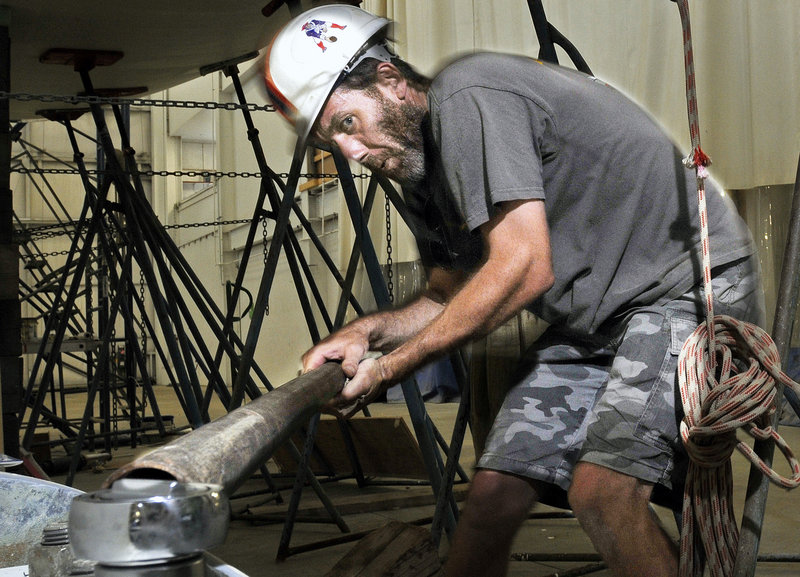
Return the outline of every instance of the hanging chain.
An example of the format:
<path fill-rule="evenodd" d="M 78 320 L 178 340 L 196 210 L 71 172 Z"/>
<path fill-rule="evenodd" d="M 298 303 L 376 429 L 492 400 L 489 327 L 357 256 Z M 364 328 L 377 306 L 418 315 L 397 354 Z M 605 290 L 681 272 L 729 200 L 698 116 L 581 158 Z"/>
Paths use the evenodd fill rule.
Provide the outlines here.
<path fill-rule="evenodd" d="M 86 287 L 85 289 L 86 295 L 86 331 L 89 335 L 93 335 L 94 331 L 93 310 L 93 299 L 92 280 L 95 271 L 91 262 L 87 262 L 85 283 Z"/>
<path fill-rule="evenodd" d="M 139 325 L 141 333 L 140 342 L 140 351 L 142 359 L 143 368 L 142 372 L 147 369 L 147 337 L 145 329 L 144 318 L 143 318 L 139 320 Z M 143 268 L 140 265 L 139 270 L 139 294 L 142 311 L 142 316 L 144 317 L 145 293 L 145 276 Z M 146 417 L 147 397 L 143 390 L 142 401 L 142 419 Z M 144 379 L 145 374 L 142 374 L 142 379 Z"/>
<path fill-rule="evenodd" d="M 386 250 L 387 256 L 386 260 L 387 272 L 387 286 L 389 302 L 394 303 L 394 298 L 393 287 L 394 289 L 393 277 L 392 240 L 391 213 L 391 203 L 388 195 L 385 191 L 385 206 L 386 228 Z"/>
<path fill-rule="evenodd" d="M 263 240 L 262 244 L 263 254 L 263 259 L 265 270 L 267 266 L 268 254 L 268 227 L 267 222 L 268 218 L 265 212 L 262 216 L 261 220 L 262 224 Z M 269 316 L 270 312 L 269 305 L 269 301 L 267 301 L 265 308 L 265 316 Z"/>
<path fill-rule="evenodd" d="M 264 175 L 260 172 L 235 171 L 185 170 L 140 170 L 135 173 L 144 177 L 161 177 L 174 176 L 196 178 L 221 178 L 225 177 L 234 178 L 260 178 L 273 175 Z M 107 175 L 114 175 L 119 173 L 109 169 L 86 169 L 82 171 L 76 168 L 29 168 L 21 166 L 15 166 L 10 169 L 10 173 L 29 174 L 73 175 L 86 174 L 90 176 Z M 327 178 L 338 178 L 340 174 L 332 173 L 299 173 L 299 177 L 308 179 Z M 366 173 L 351 173 L 353 179 L 366 179 L 371 177 Z M 290 176 L 288 172 L 276 173 L 274 175 L 285 180 Z M 121 174 L 128 175 L 133 173 L 122 170 Z"/>
<path fill-rule="evenodd" d="M 72 233 L 73 232 L 78 232 L 79 221 L 68 221 L 68 222 L 15 231 L 16 241 L 21 242 L 31 240 L 42 240 Z M 167 230 L 171 229 L 194 228 L 213 226 L 218 226 L 236 224 L 246 224 L 251 222 L 251 219 L 236 219 L 236 220 L 200 222 L 169 225 L 164 225 L 163 229 Z M 60 251 L 56 253 L 47 253 L 41 256 L 53 256 L 59 254 L 67 254 L 69 251 Z M 91 226 L 91 219 L 79 228 L 84 229 Z M 63 230 L 68 227 L 72 227 L 76 230 Z M 22 255 L 23 259 L 32 257 Z"/>
<path fill-rule="evenodd" d="M 108 392 L 110 397 L 111 407 L 111 413 L 110 417 L 111 425 L 111 432 L 115 433 L 112 437 L 113 448 L 117 449 L 118 417 L 118 404 L 117 391 L 119 368 L 119 349 L 116 336 L 116 323 L 111 328 L 110 336 L 111 350 L 111 369 L 108 378 L 110 390 Z M 108 296 L 109 302 L 113 302 L 117 297 L 116 292 L 108 281 L 107 272 L 104 280 Z"/>
<path fill-rule="evenodd" d="M 95 95 L 63 95 L 0 92 L 0 100 L 36 101 L 49 103 L 60 102 L 71 104 L 94 104 L 123 105 L 150 107 L 168 107 L 192 109 L 220 109 L 232 111 L 242 109 L 271 112 L 275 111 L 275 107 L 271 105 L 259 105 L 251 103 L 242 104 L 230 102 L 194 101 L 163 100 L 146 98 L 103 97 Z"/>

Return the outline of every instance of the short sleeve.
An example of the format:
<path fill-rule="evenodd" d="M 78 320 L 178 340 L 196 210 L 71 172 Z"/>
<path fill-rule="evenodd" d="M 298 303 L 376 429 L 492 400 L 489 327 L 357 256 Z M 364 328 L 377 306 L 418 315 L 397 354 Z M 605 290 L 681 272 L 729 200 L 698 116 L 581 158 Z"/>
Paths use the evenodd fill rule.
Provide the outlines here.
<path fill-rule="evenodd" d="M 544 192 L 542 171 L 542 140 L 545 134 L 553 132 L 550 116 L 532 100 L 512 92 L 479 86 L 470 86 L 454 93 L 431 107 L 434 136 L 439 146 L 445 174 L 456 202 L 469 229 L 474 230 L 492 217 L 499 202 L 532 198 L 544 199 Z"/>

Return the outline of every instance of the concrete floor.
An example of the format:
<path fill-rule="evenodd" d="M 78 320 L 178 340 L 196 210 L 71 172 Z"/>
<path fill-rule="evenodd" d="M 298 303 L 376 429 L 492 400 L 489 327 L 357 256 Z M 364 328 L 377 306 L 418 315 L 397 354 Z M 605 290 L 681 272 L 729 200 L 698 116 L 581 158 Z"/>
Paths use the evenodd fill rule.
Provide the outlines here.
<path fill-rule="evenodd" d="M 251 577 L 322 577 L 356 545 L 354 541 L 295 554 L 280 562 L 275 560 L 283 528 L 282 522 L 267 524 L 236 520 L 231 522 L 226 543 L 210 552 Z M 410 522 L 432 516 L 433 504 L 417 505 L 417 500 L 430 495 L 430 488 L 404 485 L 358 488 L 353 479 L 324 483 L 325 491 L 338 507 L 342 506 L 343 515 L 351 533 L 369 532 L 394 519 Z M 516 553 L 548 554 L 577 553 L 593 554 L 592 546 L 574 519 L 535 518 L 527 521 L 519 534 L 512 550 Z M 791 492 L 771 487 L 760 549 L 761 554 L 800 554 L 800 492 Z M 133 449 L 124 447 L 114 450 L 111 460 L 98 469 L 80 471 L 73 486 L 88 492 L 96 490 L 113 470 L 151 447 Z M 346 536 L 336 525 L 326 522 L 297 522 L 289 546 L 296 547 Z M 509 573 L 511 577 L 557 575 L 571 569 L 590 566 L 590 561 L 568 563 L 513 561 Z M 450 439 L 458 404 L 427 404 L 431 418 L 445 437 Z M 248 504 L 254 513 L 284 511 L 292 490 L 281 490 L 285 502 L 281 506 L 264 502 L 265 497 L 233 498 L 233 510 L 243 510 Z M 795 577 L 800 574 L 800 563 L 770 563 L 759 563 L 756 575 L 766 577 Z M 734 492 L 739 519 L 748 465 L 737 452 L 733 461 L 736 484 Z M 405 406 L 401 404 L 376 404 L 371 407 L 372 416 L 402 416 L 408 421 Z M 474 459 L 473 447 L 468 431 L 461 457 L 462 467 L 470 474 Z M 783 427 L 781 431 L 791 447 L 800 448 L 800 427 Z M 313 490 L 305 489 L 300 505 L 301 514 L 319 506 Z M 171 388 L 158 386 L 162 413 L 169 414 Z M 352 503 L 371 503 L 386 502 L 389 510 L 351 512 L 360 508 Z M 263 479 L 251 479 L 238 492 L 264 489 Z M 667 528 L 676 527 L 669 511 L 657 510 Z M 782 456 L 776 458 L 778 470 L 787 475 L 788 468 Z M 293 478 L 277 474 L 276 481 L 290 485 Z M 535 513 L 557 512 L 557 510 L 539 506 Z M 605 570 L 599 570 L 588 574 L 604 577 L 611 574 Z M 447 555 L 447 540 L 443 537 L 440 553 Z M 176 427 L 182 424 L 179 409 L 174 413 Z M 461 493 L 467 488 L 465 483 L 456 487 Z M 63 477 L 52 477 L 54 482 L 63 482 Z M 277 472 L 272 462 L 271 470 Z M 677 529 L 672 532 L 677 539 Z"/>

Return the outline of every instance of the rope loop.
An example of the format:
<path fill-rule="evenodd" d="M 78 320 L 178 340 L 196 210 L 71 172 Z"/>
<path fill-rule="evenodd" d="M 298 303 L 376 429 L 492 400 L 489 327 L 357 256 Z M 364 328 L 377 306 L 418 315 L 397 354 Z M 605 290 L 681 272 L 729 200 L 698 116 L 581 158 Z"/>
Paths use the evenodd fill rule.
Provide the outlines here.
<path fill-rule="evenodd" d="M 680 434 L 690 460 L 685 493 L 681 547 L 681 575 L 701 575 L 707 558 L 712 577 L 722 577 L 729 575 L 735 559 L 738 535 L 731 503 L 732 489 L 730 457 L 735 448 L 775 484 L 788 489 L 800 487 L 800 463 L 790 448 L 771 423 L 777 408 L 780 384 L 800 393 L 800 386 L 781 370 L 777 348 L 770 336 L 761 328 L 726 315 L 718 315 L 713 318 L 713 335 L 709 334 L 708 324 L 700 324 L 684 344 L 678 360 L 678 383 L 685 415 L 680 426 Z M 772 439 L 785 457 L 791 471 L 791 476 L 782 476 L 762 460 L 748 444 L 736 438 L 738 428 L 758 441 Z M 696 548 L 704 549 L 705 559 L 696 560 Z M 700 533 L 695 535 L 695 524 Z"/>
<path fill-rule="evenodd" d="M 704 434 L 703 428 L 689 427 L 682 421 L 681 426 L 681 435 L 684 445 L 691 460 L 698 467 L 710 469 L 718 468 L 728 462 L 738 443 L 735 432 L 729 432 L 723 435 L 715 434 L 711 436 Z"/>
<path fill-rule="evenodd" d="M 706 322 L 697 328 L 684 345 L 679 356 L 678 379 L 685 416 L 680 427 L 680 433 L 690 459 L 685 485 L 680 547 L 681 553 L 679 573 L 682 577 L 702 577 L 706 563 L 712 577 L 727 577 L 733 573 L 738 542 L 738 530 L 732 505 L 733 484 L 730 457 L 735 447 L 771 481 L 783 487 L 792 488 L 800 486 L 800 465 L 792 452 L 771 424 L 776 411 L 782 384 L 800 394 L 800 386 L 782 372 L 777 348 L 767 333 L 758 327 L 726 316 L 714 314 L 708 222 L 704 183 L 711 160 L 700 148 L 700 135 L 689 9 L 689 0 L 676 0 L 683 30 L 687 109 L 692 150 L 682 163 L 696 171 Z M 757 440 L 773 439 L 788 461 L 792 472 L 791 478 L 779 475 L 758 457 L 752 448 L 736 439 L 736 430 L 741 428 Z"/>
<path fill-rule="evenodd" d="M 698 326 L 684 345 L 679 356 L 678 373 L 680 392 L 685 415 L 681 425 L 681 436 L 690 457 L 698 466 L 710 467 L 712 462 L 718 462 L 726 452 L 728 458 L 732 452 L 730 435 L 740 428 L 758 440 L 774 439 L 785 455 L 793 472 L 793 478 L 782 477 L 764 464 L 744 442 L 735 441 L 734 446 L 752 462 L 768 474 L 771 480 L 783 486 L 800 486 L 800 467 L 791 450 L 770 423 L 777 408 L 777 397 L 780 383 L 800 394 L 800 386 L 781 370 L 777 348 L 768 333 L 761 328 L 726 315 L 716 315 L 714 319 L 716 363 L 712 364 L 708 357 L 708 331 L 706 323 Z"/>

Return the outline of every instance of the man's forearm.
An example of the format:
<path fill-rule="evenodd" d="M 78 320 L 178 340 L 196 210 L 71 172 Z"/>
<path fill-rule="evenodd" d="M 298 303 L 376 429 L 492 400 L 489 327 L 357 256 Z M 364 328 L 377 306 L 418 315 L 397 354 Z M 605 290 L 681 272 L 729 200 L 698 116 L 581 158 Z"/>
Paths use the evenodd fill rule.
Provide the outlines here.
<path fill-rule="evenodd" d="M 391 351 L 413 337 L 433 320 L 443 309 L 445 305 L 445 297 L 434 291 L 425 291 L 408 304 L 398 308 L 379 312 L 357 319 L 353 324 L 360 325 L 359 329 L 366 332 L 370 345 L 370 349 L 383 352 Z"/>
<path fill-rule="evenodd" d="M 415 332 L 393 347 L 390 353 L 380 360 L 386 379 L 395 382 L 404 378 L 417 367 L 422 366 L 466 343 L 489 333 L 522 309 L 525 304 L 539 294 L 532 294 L 511 283 L 498 282 L 491 263 L 477 273 L 452 300 L 427 322 L 416 328 Z"/>
<path fill-rule="evenodd" d="M 475 339 L 486 335 L 543 294 L 552 286 L 553 277 L 543 202 L 506 203 L 496 218 L 482 230 L 487 248 L 487 258 L 478 270 L 448 301 L 439 314 L 429 317 L 429 322 L 390 353 L 381 358 L 379 363 L 381 376 L 385 381 L 399 381 L 417 368 Z"/>

